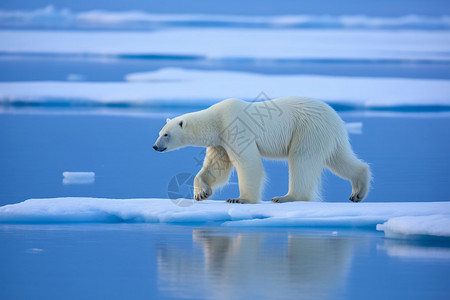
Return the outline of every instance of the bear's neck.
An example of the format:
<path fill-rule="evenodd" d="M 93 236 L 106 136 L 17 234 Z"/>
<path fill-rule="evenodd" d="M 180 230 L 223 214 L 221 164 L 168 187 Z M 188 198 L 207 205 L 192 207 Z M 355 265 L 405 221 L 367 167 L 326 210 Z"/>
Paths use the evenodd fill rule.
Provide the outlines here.
<path fill-rule="evenodd" d="M 219 116 L 216 116 L 215 112 L 206 109 L 198 112 L 191 113 L 192 117 L 189 118 L 190 122 L 186 125 L 191 127 L 190 128 L 191 135 L 190 140 L 193 146 L 197 146 L 206 147 L 219 145 L 220 141 L 219 132 L 220 134 L 220 120 Z"/>

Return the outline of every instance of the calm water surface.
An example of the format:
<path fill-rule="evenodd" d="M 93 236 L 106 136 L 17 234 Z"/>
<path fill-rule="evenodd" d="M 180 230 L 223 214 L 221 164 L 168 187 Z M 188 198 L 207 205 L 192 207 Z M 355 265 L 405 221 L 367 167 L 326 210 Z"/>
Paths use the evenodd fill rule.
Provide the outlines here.
<path fill-rule="evenodd" d="M 0 226 L 0 240 L 9 241 L 0 248 L 0 295 L 2 299 L 97 299 L 448 299 L 449 288 L 447 276 L 450 263 L 450 247 L 441 243 L 415 243 L 384 239 L 382 233 L 344 230 L 269 229 L 250 230 L 242 229 L 227 229 L 205 226 L 199 227 L 151 224 L 117 224 L 79 225 L 56 225 Z"/>

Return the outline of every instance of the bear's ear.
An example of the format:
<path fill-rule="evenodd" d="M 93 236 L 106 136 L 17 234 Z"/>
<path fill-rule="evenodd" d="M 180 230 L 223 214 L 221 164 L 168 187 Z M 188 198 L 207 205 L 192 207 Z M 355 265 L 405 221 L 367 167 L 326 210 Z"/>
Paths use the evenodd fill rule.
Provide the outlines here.
<path fill-rule="evenodd" d="M 168 118 L 166 119 L 166 123 L 167 123 L 172 119 Z"/>
<path fill-rule="evenodd" d="M 181 120 L 180 122 L 179 120 L 179 126 L 184 129 L 186 125 L 186 121 L 185 120 Z"/>

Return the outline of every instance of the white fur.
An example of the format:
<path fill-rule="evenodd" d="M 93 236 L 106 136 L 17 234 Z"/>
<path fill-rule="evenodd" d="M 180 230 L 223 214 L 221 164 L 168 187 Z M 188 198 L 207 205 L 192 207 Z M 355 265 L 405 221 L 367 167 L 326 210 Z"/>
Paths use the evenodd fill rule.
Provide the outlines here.
<path fill-rule="evenodd" d="M 259 201 L 263 172 L 261 157 L 270 158 L 287 158 L 289 163 L 289 192 L 284 196 L 272 198 L 272 202 L 310 201 L 318 187 L 323 168 L 326 167 L 341 177 L 350 180 L 352 184 L 352 192 L 350 200 L 357 202 L 362 200 L 367 194 L 370 187 L 371 173 L 368 165 L 356 157 L 351 148 L 343 122 L 334 110 L 325 103 L 306 98 L 288 97 L 269 101 L 249 103 L 236 99 L 228 99 L 216 104 L 205 110 L 183 115 L 169 121 L 160 132 L 160 136 L 155 144 L 159 151 L 169 151 L 188 145 L 208 147 L 203 167 L 194 180 L 194 198 L 199 201 L 212 196 L 212 188 L 228 181 L 231 168 L 235 167 L 238 175 L 240 194 L 239 198 L 228 200 L 233 203 L 255 203 Z"/>

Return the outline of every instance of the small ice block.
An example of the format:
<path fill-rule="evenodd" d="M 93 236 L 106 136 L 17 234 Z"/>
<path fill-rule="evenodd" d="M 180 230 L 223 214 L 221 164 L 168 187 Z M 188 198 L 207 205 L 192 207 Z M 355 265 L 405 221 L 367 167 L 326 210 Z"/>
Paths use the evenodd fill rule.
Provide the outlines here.
<path fill-rule="evenodd" d="M 63 172 L 63 184 L 90 184 L 94 183 L 95 179 L 95 173 L 93 172 Z"/>
<path fill-rule="evenodd" d="M 349 123 L 345 123 L 345 127 L 348 133 L 351 134 L 362 134 L 362 130 L 363 124 L 362 122 L 351 122 Z"/>

